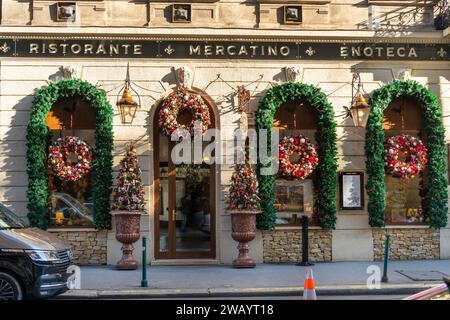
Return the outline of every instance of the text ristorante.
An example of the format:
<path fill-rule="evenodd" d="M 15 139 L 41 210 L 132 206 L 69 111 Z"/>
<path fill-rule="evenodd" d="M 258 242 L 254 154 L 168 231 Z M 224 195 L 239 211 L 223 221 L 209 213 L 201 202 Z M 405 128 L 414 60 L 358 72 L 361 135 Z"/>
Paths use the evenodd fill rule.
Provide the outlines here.
<path fill-rule="evenodd" d="M 64 55 L 68 54 L 75 55 L 90 55 L 88 54 L 97 55 L 142 55 L 142 44 L 133 44 L 123 43 L 119 44 L 115 43 L 110 43 L 106 44 L 100 43 L 96 44 L 92 43 L 85 43 L 81 44 L 77 43 L 67 43 L 29 43 L 29 54 L 53 54 L 58 55 L 62 54 Z"/>

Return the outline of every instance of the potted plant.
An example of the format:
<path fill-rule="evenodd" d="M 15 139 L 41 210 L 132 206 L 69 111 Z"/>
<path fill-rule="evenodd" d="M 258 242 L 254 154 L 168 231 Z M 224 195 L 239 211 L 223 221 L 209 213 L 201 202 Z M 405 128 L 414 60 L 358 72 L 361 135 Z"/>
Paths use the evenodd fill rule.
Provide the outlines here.
<path fill-rule="evenodd" d="M 239 243 L 238 247 L 239 253 L 238 257 L 233 262 L 233 266 L 237 268 L 250 268 L 255 267 L 255 263 L 249 255 L 249 242 L 255 238 L 256 234 L 256 215 L 260 213 L 257 179 L 253 168 L 249 163 L 236 165 L 231 180 L 231 184 L 228 195 L 227 201 L 228 205 L 227 209 L 231 216 L 232 228 L 232 238 Z"/>
<path fill-rule="evenodd" d="M 115 218 L 116 234 L 116 239 L 123 244 L 122 249 L 122 257 L 117 263 L 117 268 L 123 270 L 136 270 L 138 265 L 132 254 L 134 249 L 133 245 L 140 237 L 140 217 L 144 213 L 144 193 L 141 180 L 141 171 L 138 162 L 136 149 L 134 144 L 130 144 L 127 148 L 125 156 L 121 161 L 121 168 L 118 176 L 116 185 L 113 189 L 113 197 L 112 214 Z"/>

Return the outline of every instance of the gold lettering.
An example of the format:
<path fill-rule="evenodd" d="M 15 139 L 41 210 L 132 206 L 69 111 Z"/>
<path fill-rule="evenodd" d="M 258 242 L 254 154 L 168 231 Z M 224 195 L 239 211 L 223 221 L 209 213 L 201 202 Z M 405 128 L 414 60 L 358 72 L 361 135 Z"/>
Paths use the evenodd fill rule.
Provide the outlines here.
<path fill-rule="evenodd" d="M 63 43 L 59 45 L 62 47 L 62 50 L 63 48 L 62 53 L 65 55 L 67 52 L 67 48 L 69 44 L 65 43 Z"/>
<path fill-rule="evenodd" d="M 415 49 L 414 48 L 410 48 L 410 50 L 408 56 L 409 57 L 417 57 L 417 54 Z"/>
<path fill-rule="evenodd" d="M 252 55 L 255 56 L 256 54 L 256 52 L 257 46 L 252 45 L 253 46 L 250 46 L 251 51 L 252 49 Z"/>
<path fill-rule="evenodd" d="M 403 47 L 401 47 L 397 49 L 397 55 L 400 57 L 405 57 L 405 48 Z"/>
<path fill-rule="evenodd" d="M 381 57 L 382 53 L 383 47 L 376 47 L 375 50 L 377 50 L 377 56 L 380 57 Z"/>
<path fill-rule="evenodd" d="M 232 45 L 231 45 L 227 47 L 227 53 L 230 55 L 236 55 L 236 46 Z"/>
<path fill-rule="evenodd" d="M 134 53 L 135 55 L 139 55 L 142 54 L 142 45 L 139 44 L 135 44 L 134 47 Z"/>
<path fill-rule="evenodd" d="M 79 54 L 81 51 L 81 45 L 77 44 L 73 44 L 71 47 L 71 51 L 75 54 Z"/>
<path fill-rule="evenodd" d="M 96 54 L 106 54 L 106 51 L 103 44 L 99 44 L 99 46 L 97 48 Z"/>
<path fill-rule="evenodd" d="M 222 55 L 226 54 L 224 52 L 225 49 L 223 45 L 220 45 L 216 46 L 216 55 Z"/>
<path fill-rule="evenodd" d="M 387 50 L 387 57 L 394 57 L 394 48 L 392 47 L 388 47 Z"/>
<path fill-rule="evenodd" d="M 90 53 L 88 54 L 93 54 L 93 45 L 91 44 L 85 44 L 84 48 L 84 52 L 85 54 Z"/>
<path fill-rule="evenodd" d="M 117 44 L 112 44 L 111 42 L 109 50 L 110 54 L 111 55 L 115 54 L 119 54 L 119 45 Z"/>
<path fill-rule="evenodd" d="M 277 47 L 269 46 L 268 49 L 268 55 L 270 56 L 272 55 L 277 56 Z"/>
<path fill-rule="evenodd" d="M 282 46 L 280 49 L 280 51 L 281 55 L 286 56 L 288 56 L 290 52 L 290 48 L 287 46 Z"/>
<path fill-rule="evenodd" d="M 243 55 L 241 54 L 248 55 L 248 53 L 246 47 L 243 45 L 242 45 L 239 51 L 238 55 Z"/>
<path fill-rule="evenodd" d="M 361 55 L 361 48 L 359 47 L 352 47 L 352 54 L 351 52 L 352 57 L 356 57 L 354 56 L 360 57 Z M 342 48 L 344 47 L 341 47 L 341 57 L 342 55 Z M 348 56 L 347 52 L 345 56 Z"/>
<path fill-rule="evenodd" d="M 125 52 L 125 54 L 128 54 L 129 49 L 131 45 L 129 44 L 125 44 L 121 46 L 124 48 Z"/>
<path fill-rule="evenodd" d="M 373 55 L 373 48 L 369 47 L 365 47 L 363 51 L 364 55 L 368 57 L 372 57 Z"/>
<path fill-rule="evenodd" d="M 340 53 L 341 57 L 348 57 L 348 47 L 344 46 L 342 48 L 341 46 Z"/>
<path fill-rule="evenodd" d="M 207 57 L 208 56 L 213 54 L 212 49 L 212 45 L 205 45 L 204 48 L 204 53 Z"/>
<path fill-rule="evenodd" d="M 53 43 L 51 44 L 49 44 L 49 53 L 52 54 L 56 54 L 57 52 L 57 45 Z"/>
<path fill-rule="evenodd" d="M 201 50 L 200 45 L 197 45 L 194 49 L 193 45 L 190 45 L 190 55 L 196 54 L 199 55 L 201 54 Z"/>
<path fill-rule="evenodd" d="M 31 43 L 29 47 L 29 53 L 37 53 L 38 55 L 39 51 L 39 44 L 33 43 Z"/>

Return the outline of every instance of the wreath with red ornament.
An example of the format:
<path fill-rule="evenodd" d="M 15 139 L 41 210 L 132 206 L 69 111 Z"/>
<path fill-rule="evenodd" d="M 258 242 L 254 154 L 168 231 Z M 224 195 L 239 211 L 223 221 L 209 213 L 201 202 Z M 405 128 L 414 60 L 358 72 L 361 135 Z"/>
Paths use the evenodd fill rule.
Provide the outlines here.
<path fill-rule="evenodd" d="M 310 142 L 310 140 L 302 135 L 295 136 L 283 137 L 279 144 L 279 163 L 280 165 L 278 174 L 282 176 L 294 178 L 298 180 L 302 180 L 308 177 L 318 165 L 318 155 L 316 146 Z M 292 161 L 293 156 L 297 157 L 296 161 Z"/>
<path fill-rule="evenodd" d="M 58 139 L 49 146 L 48 165 L 59 179 L 65 181 L 76 181 L 85 176 L 92 168 L 91 161 L 92 163 L 92 150 L 89 145 L 78 137 L 70 136 L 66 136 L 66 137 Z"/>
<path fill-rule="evenodd" d="M 385 147 L 385 170 L 387 174 L 404 179 L 412 178 L 423 170 L 427 162 L 427 149 L 419 138 L 408 135 L 397 135 L 386 140 Z"/>
<path fill-rule="evenodd" d="M 159 114 L 159 125 L 162 131 L 165 135 L 170 136 L 177 130 L 188 130 L 191 136 L 194 136 L 194 127 L 197 120 L 201 125 L 201 134 L 203 135 L 211 124 L 209 110 L 202 97 L 198 94 L 191 93 L 186 90 L 179 90 L 168 95 L 163 102 Z M 180 124 L 177 118 L 181 110 L 188 110 L 192 111 L 192 121 L 187 125 Z"/>

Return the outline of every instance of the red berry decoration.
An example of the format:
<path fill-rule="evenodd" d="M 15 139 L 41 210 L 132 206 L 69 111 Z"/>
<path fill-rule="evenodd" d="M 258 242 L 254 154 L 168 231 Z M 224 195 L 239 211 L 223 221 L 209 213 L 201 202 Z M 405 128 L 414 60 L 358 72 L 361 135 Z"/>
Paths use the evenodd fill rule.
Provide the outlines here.
<path fill-rule="evenodd" d="M 390 175 L 404 179 L 412 178 L 423 170 L 427 162 L 427 150 L 420 139 L 416 137 L 408 135 L 398 135 L 388 139 L 385 144 L 385 172 Z M 405 156 L 404 160 L 399 159 L 401 153 Z"/>
<path fill-rule="evenodd" d="M 300 180 L 307 178 L 314 170 L 318 164 L 318 155 L 316 146 L 310 142 L 310 140 L 302 135 L 297 136 L 283 137 L 279 144 L 279 163 L 280 165 L 278 174 L 282 176 L 293 178 Z M 299 157 L 296 162 L 292 162 L 291 157 L 295 154 Z"/>
<path fill-rule="evenodd" d="M 168 95 L 162 104 L 162 106 L 159 112 L 159 125 L 162 131 L 165 135 L 170 136 L 178 129 L 187 129 L 192 137 L 194 134 L 194 125 L 196 121 L 201 121 L 201 134 L 205 133 L 211 123 L 209 109 L 200 95 L 191 93 L 185 90 L 179 90 Z M 190 125 L 183 125 L 177 122 L 177 116 L 182 109 L 187 109 L 192 111 L 193 115 Z"/>
<path fill-rule="evenodd" d="M 92 163 L 92 148 L 85 142 L 78 137 L 69 136 L 59 139 L 51 144 L 49 148 L 48 159 L 48 165 L 59 179 L 65 181 L 76 181 L 85 176 L 92 168 L 91 161 Z M 71 154 L 75 154 L 72 159 L 69 158 Z"/>

